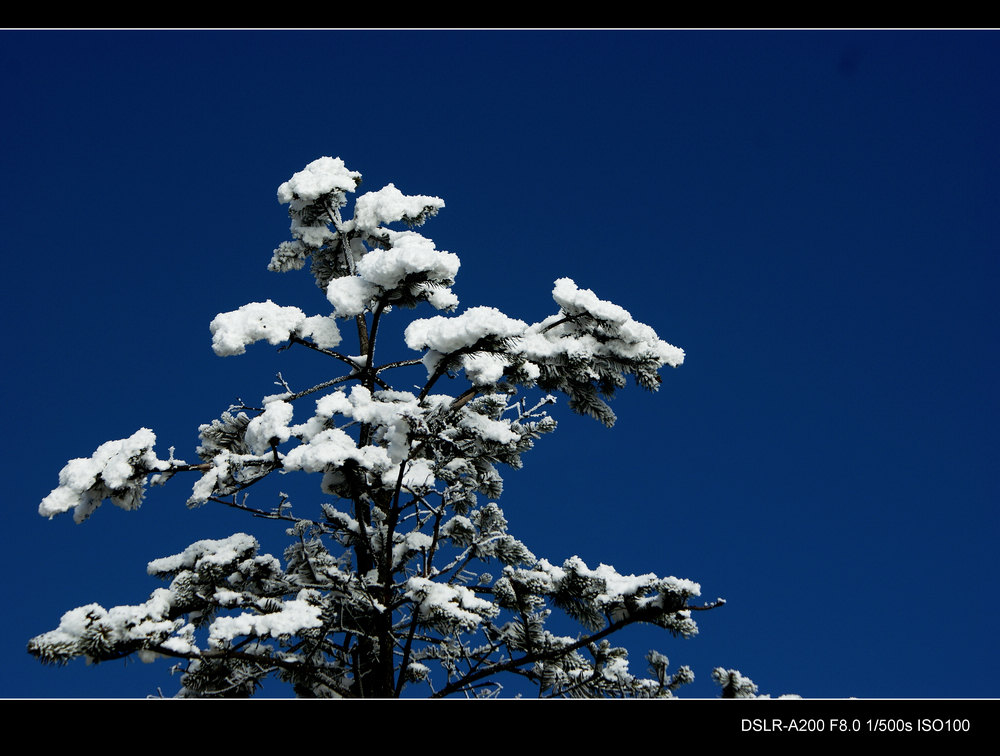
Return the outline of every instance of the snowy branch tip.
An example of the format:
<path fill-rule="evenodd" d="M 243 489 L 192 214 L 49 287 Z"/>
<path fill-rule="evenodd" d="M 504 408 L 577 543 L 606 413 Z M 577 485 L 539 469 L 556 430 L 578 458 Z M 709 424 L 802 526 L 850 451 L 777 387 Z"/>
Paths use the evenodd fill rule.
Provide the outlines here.
<path fill-rule="evenodd" d="M 142 428 L 127 439 L 104 442 L 89 458 L 71 459 L 59 473 L 59 486 L 43 499 L 39 506 L 39 515 L 50 518 L 74 508 L 74 520 L 79 523 L 87 519 L 105 499 L 126 510 L 136 509 L 141 505 L 147 474 L 168 470 L 172 463 L 184 464 L 178 460 L 166 461 L 158 459 L 153 449 L 156 438 L 151 430 Z"/>

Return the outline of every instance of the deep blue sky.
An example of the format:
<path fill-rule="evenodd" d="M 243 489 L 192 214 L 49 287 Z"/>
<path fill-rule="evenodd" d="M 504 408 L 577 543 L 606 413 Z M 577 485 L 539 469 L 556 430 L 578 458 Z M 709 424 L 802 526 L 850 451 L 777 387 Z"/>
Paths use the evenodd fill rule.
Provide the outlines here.
<path fill-rule="evenodd" d="M 66 461 L 146 425 L 181 458 L 194 458 L 198 429 L 238 398 L 259 400 L 279 369 L 296 388 L 327 375 L 325 362 L 260 344 L 241 357 L 216 358 L 207 327 L 214 314 L 268 298 L 318 314 L 326 302 L 306 272 L 281 276 L 265 271 L 273 247 L 288 237 L 288 218 L 274 196 L 278 184 L 321 155 L 341 156 L 371 191 L 393 181 L 404 193 L 440 195 L 448 206 L 421 231 L 463 260 L 455 290 L 465 307 L 488 303 L 530 323 L 552 313 L 551 283 L 562 275 L 625 307 L 688 355 L 654 396 L 632 387 L 618 397 L 613 431 L 556 406 L 560 427 L 505 478 L 504 508 L 513 532 L 553 563 L 577 553 L 590 564 L 690 578 L 728 606 L 700 616 L 701 636 L 684 642 L 645 632 L 626 638 L 636 668 L 650 646 L 696 671 L 687 695 L 714 696 L 713 666 L 739 667 L 767 692 L 819 697 L 995 697 L 998 461 L 998 218 L 1000 46 L 993 32 L 30 32 L 0 31 L 5 329 L 3 458 L 6 476 L 1 697 L 137 696 L 177 690 L 166 663 L 44 669 L 24 651 L 28 637 L 55 627 L 62 612 L 85 603 L 140 603 L 158 583 L 145 576 L 145 563 L 199 540 L 251 529 L 282 548 L 278 530 L 216 509 L 185 510 L 189 480 L 151 491 L 142 510 L 129 514 L 106 504 L 83 526 L 35 513 Z"/>

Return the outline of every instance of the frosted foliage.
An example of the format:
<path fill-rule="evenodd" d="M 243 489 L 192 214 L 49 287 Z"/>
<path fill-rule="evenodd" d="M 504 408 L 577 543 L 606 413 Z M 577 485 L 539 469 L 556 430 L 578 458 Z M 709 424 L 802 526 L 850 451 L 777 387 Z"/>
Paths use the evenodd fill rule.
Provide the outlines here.
<path fill-rule="evenodd" d="M 290 203 L 296 198 L 307 201 L 315 200 L 333 191 L 353 191 L 361 177 L 360 173 L 348 170 L 341 158 L 322 157 L 308 164 L 303 170 L 296 173 L 287 181 L 281 184 L 278 189 L 278 197 L 281 203 Z"/>
<path fill-rule="evenodd" d="M 79 458 L 69 461 L 59 474 L 59 486 L 43 499 L 39 507 L 40 515 L 50 518 L 74 508 L 74 518 L 77 523 L 87 519 L 106 497 L 123 509 L 133 509 L 139 506 L 147 473 L 168 469 L 171 463 L 158 459 L 153 449 L 156 439 L 152 430 L 142 428 L 127 439 L 107 442 L 98 447 L 90 458 Z"/>
<path fill-rule="evenodd" d="M 289 440 L 291 432 L 288 426 L 292 418 L 293 408 L 291 404 L 283 401 L 270 401 L 266 406 L 263 414 L 251 420 L 246 430 L 245 440 L 255 454 L 264 454 L 271 448 L 272 444 L 278 445 Z"/>
<path fill-rule="evenodd" d="M 412 554 L 416 552 L 425 552 L 434 547 L 434 540 L 430 535 L 419 532 L 411 532 L 402 537 L 399 543 L 396 544 L 393 549 L 393 565 L 398 566 L 404 563 L 405 559 Z"/>
<path fill-rule="evenodd" d="M 298 218 L 293 218 L 291 229 L 294 236 L 309 247 L 319 248 L 335 240 L 336 236 L 325 223 L 321 223 L 314 225 L 308 225 L 301 223 Z"/>
<path fill-rule="evenodd" d="M 382 429 L 387 453 L 396 465 L 407 457 L 409 449 L 408 433 L 410 429 L 409 417 L 420 417 L 422 411 L 413 395 L 405 392 L 381 392 L 373 394 L 363 387 L 353 387 L 350 397 L 351 408 L 345 414 L 359 421 Z"/>
<path fill-rule="evenodd" d="M 347 399 L 350 407 L 344 409 L 344 414 L 364 422 L 383 425 L 392 424 L 408 415 L 420 415 L 423 411 L 416 397 L 409 392 L 395 391 L 384 391 L 374 392 L 362 386 L 354 386 Z"/>
<path fill-rule="evenodd" d="M 321 348 L 330 349 L 339 345 L 342 338 L 338 327 L 334 319 L 328 316 L 315 315 L 304 318 L 296 330 L 296 335 L 301 337 L 310 339 Z"/>
<path fill-rule="evenodd" d="M 353 317 L 365 311 L 373 299 L 380 294 L 381 288 L 375 284 L 355 276 L 346 276 L 332 279 L 328 285 L 326 291 L 328 301 L 333 305 L 336 317 Z"/>
<path fill-rule="evenodd" d="M 593 355 L 609 355 L 626 359 L 652 354 L 661 364 L 677 367 L 685 361 L 683 350 L 659 339 L 654 329 L 635 320 L 624 308 L 599 298 L 590 289 L 581 289 L 568 277 L 556 281 L 552 297 L 560 306 L 564 315 L 553 316 L 532 327 L 524 336 L 522 352 L 530 359 L 542 362 L 559 355 L 582 357 Z M 597 321 L 599 336 L 580 331 L 574 327 L 573 320 L 585 316 Z"/>
<path fill-rule="evenodd" d="M 520 439 L 520 435 L 512 430 L 509 421 L 494 420 L 474 412 L 463 412 L 461 423 L 472 430 L 477 435 L 487 440 L 503 444 L 515 442 Z"/>
<path fill-rule="evenodd" d="M 304 600 L 294 599 L 282 603 L 280 611 L 263 614 L 245 613 L 231 617 L 220 617 L 212 622 L 209 637 L 209 646 L 217 646 L 227 643 L 240 636 L 275 637 L 295 635 L 303 630 L 320 627 L 322 608 Z"/>
<path fill-rule="evenodd" d="M 769 698 L 769 696 L 757 696 L 758 686 L 750 679 L 737 670 L 718 667 L 712 671 L 712 677 L 718 685 L 722 686 L 722 698 L 740 698 L 744 699 L 763 698 Z"/>
<path fill-rule="evenodd" d="M 314 424 L 307 423 L 290 429 L 305 442 L 284 455 L 283 463 L 286 468 L 313 471 L 321 471 L 331 466 L 339 467 L 351 461 L 374 473 L 392 478 L 398 473 L 398 467 L 406 458 L 410 448 L 408 436 L 412 419 L 420 418 L 424 412 L 415 396 L 407 392 L 389 391 L 372 392 L 362 386 L 354 386 L 350 392 L 338 391 L 321 398 L 316 402 L 316 416 L 321 422 Z M 372 427 L 379 443 L 359 447 L 354 439 L 342 429 L 325 427 L 325 422 L 335 415 L 340 415 Z M 409 462 L 409 472 L 412 476 L 418 460 Z"/>
<path fill-rule="evenodd" d="M 354 406 L 346 394 L 342 389 L 316 400 L 316 415 L 324 419 L 330 419 L 336 414 L 350 415 Z"/>
<path fill-rule="evenodd" d="M 437 250 L 433 242 L 420 234 L 411 231 L 397 232 L 388 231 L 388 237 L 392 244 L 390 249 L 375 249 L 363 257 L 358 263 L 358 273 L 364 280 L 387 289 L 396 288 L 406 277 L 416 274 L 421 274 L 430 280 L 451 281 L 457 274 L 460 264 L 458 256 L 452 253 Z"/>
<path fill-rule="evenodd" d="M 426 212 L 436 212 L 444 207 L 444 201 L 437 197 L 423 196 L 405 196 L 391 182 L 380 190 L 359 196 L 355 204 L 354 226 L 360 230 L 372 232 L 382 225 L 412 219 L 417 219 Z"/>
<path fill-rule="evenodd" d="M 622 324 L 631 320 L 630 314 L 623 308 L 610 302 L 601 300 L 590 290 L 580 290 L 570 278 L 561 278 L 556 281 L 553 291 L 553 298 L 562 308 L 566 312 L 571 315 L 586 312 L 599 319 Z"/>
<path fill-rule="evenodd" d="M 504 370 L 508 367 L 509 363 L 505 356 L 481 353 L 463 356 L 462 365 L 469 380 L 475 385 L 487 386 L 497 383 L 503 376 Z"/>
<path fill-rule="evenodd" d="M 412 322 L 406 329 L 404 335 L 407 346 L 415 350 L 429 349 L 444 354 L 471 347 L 484 338 L 503 339 L 520 336 L 526 329 L 526 324 L 522 321 L 511 318 L 493 307 L 481 306 L 468 309 L 461 315 L 454 317 L 437 316 Z"/>
<path fill-rule="evenodd" d="M 250 303 L 242 306 L 238 310 L 217 315 L 210 324 L 213 350 L 220 356 L 243 354 L 246 346 L 261 340 L 277 345 L 289 340 L 292 335 L 305 337 L 312 336 L 322 348 L 332 348 L 340 343 L 341 337 L 335 322 L 329 318 L 307 317 L 298 307 L 277 305 L 270 300 L 261 303 Z"/>
<path fill-rule="evenodd" d="M 173 596 L 168 589 L 157 589 L 146 603 L 136 606 L 120 606 L 107 610 L 97 604 L 91 604 L 74 609 L 64 614 L 57 628 L 36 638 L 32 642 L 40 646 L 57 649 L 65 656 L 80 655 L 89 658 L 101 648 L 112 648 L 119 645 L 146 641 L 150 639 L 164 640 L 184 623 L 168 618 L 173 604 Z"/>
<path fill-rule="evenodd" d="M 589 569 L 580 557 L 573 557 L 564 564 L 562 569 L 552 567 L 542 560 L 549 570 L 564 579 L 566 570 L 571 569 L 578 574 L 599 579 L 605 584 L 606 590 L 600 596 L 606 601 L 618 601 L 625 597 L 634 596 L 653 587 L 665 587 L 675 592 L 693 596 L 700 596 L 700 585 L 692 581 L 670 577 L 661 579 L 651 572 L 640 576 L 619 574 L 612 566 L 601 564 L 596 569 Z"/>
<path fill-rule="evenodd" d="M 417 603 L 419 615 L 432 624 L 459 627 L 469 630 L 482 622 L 485 618 L 495 616 L 499 611 L 491 602 L 478 598 L 469 588 L 438 583 L 428 579 L 414 577 L 407 582 L 406 596 Z"/>
<path fill-rule="evenodd" d="M 147 567 L 148 573 L 152 575 L 175 573 L 185 569 L 195 570 L 208 565 L 230 565 L 247 557 L 258 549 L 259 545 L 254 537 L 245 533 L 237 533 L 227 538 L 215 540 L 211 539 L 202 540 L 192 544 L 179 554 L 152 560 Z"/>
<path fill-rule="evenodd" d="M 202 475 L 195 483 L 192 489 L 192 493 L 187 502 L 189 506 L 196 506 L 205 503 L 215 493 L 219 483 L 221 474 L 225 472 L 224 468 L 228 467 L 225 455 L 217 455 L 213 462 L 213 467 Z"/>
<path fill-rule="evenodd" d="M 453 310 L 459 305 L 459 298 L 450 289 L 440 288 L 435 288 L 427 294 L 427 302 L 436 309 L 441 310 Z"/>
<path fill-rule="evenodd" d="M 405 465 L 404 474 L 402 481 L 402 488 L 410 492 L 418 495 L 432 490 L 437 482 L 435 478 L 432 465 L 423 460 L 414 460 Z M 387 473 L 383 474 L 383 485 L 392 486 L 396 483 L 396 472 L 402 462 L 394 459 L 394 468 Z"/>
<path fill-rule="evenodd" d="M 335 428 L 323 431 L 311 437 L 308 443 L 300 445 L 288 452 L 283 459 L 285 469 L 312 472 L 322 472 L 330 468 L 342 468 L 349 462 L 354 462 L 364 469 L 379 473 L 388 469 L 392 464 L 386 450 L 380 447 L 370 445 L 359 449 L 353 438 L 341 429 Z"/>

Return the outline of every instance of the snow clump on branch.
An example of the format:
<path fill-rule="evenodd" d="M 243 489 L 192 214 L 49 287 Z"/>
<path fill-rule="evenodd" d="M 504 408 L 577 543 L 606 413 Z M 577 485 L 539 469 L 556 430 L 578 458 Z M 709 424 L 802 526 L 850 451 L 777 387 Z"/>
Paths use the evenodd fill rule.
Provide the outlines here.
<path fill-rule="evenodd" d="M 280 201 L 287 204 L 297 200 L 306 202 L 313 201 L 335 191 L 353 191 L 361 179 L 361 173 L 347 169 L 341 158 L 322 157 L 307 165 L 303 170 L 296 173 L 287 181 L 281 184 L 278 189 L 278 196 Z"/>
<path fill-rule="evenodd" d="M 39 515 L 50 518 L 74 508 L 74 520 L 79 523 L 87 519 L 100 505 L 104 499 L 110 499 L 115 505 L 127 510 L 137 509 L 142 501 L 147 474 L 169 469 L 170 462 L 158 459 L 153 449 L 156 439 L 154 432 L 144 427 L 126 439 L 105 442 L 88 458 L 71 459 L 59 473 L 59 486 L 43 499 L 39 506 Z"/>
<path fill-rule="evenodd" d="M 295 306 L 282 307 L 269 300 L 262 303 L 249 303 L 234 311 L 218 314 L 211 323 L 210 328 L 213 338 L 213 349 L 218 356 L 243 355 L 246 346 L 260 340 L 267 340 L 272 346 L 287 341 L 293 336 L 311 337 L 320 348 L 331 348 L 337 346 L 342 338 L 334 320 L 325 316 L 307 316 Z"/>

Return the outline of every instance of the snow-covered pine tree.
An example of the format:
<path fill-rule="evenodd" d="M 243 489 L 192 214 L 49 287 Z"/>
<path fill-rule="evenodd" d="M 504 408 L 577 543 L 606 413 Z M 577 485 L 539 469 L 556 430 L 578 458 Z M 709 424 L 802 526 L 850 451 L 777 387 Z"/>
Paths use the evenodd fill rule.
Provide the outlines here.
<path fill-rule="evenodd" d="M 518 467 L 536 439 L 556 429 L 545 409 L 564 393 L 570 407 L 610 426 L 616 418 L 606 400 L 631 377 L 643 388 L 656 390 L 662 366 L 679 367 L 683 351 L 660 339 L 653 329 L 565 277 L 554 283 L 555 313 L 541 322 L 526 324 L 495 309 L 476 306 L 456 314 L 414 319 L 405 329 L 405 344 L 422 356 L 380 363 L 376 343 L 389 311 L 427 306 L 451 314 L 459 303 L 452 290 L 460 259 L 413 230 L 445 205 L 440 198 L 404 195 L 392 184 L 356 198 L 351 219 L 341 213 L 362 178 L 336 157 L 315 160 L 278 188 L 279 201 L 289 206 L 292 239 L 275 248 L 268 268 L 279 273 L 308 267 L 327 300 L 327 314 L 309 316 L 295 306 L 279 306 L 268 299 L 219 315 L 211 323 L 214 350 L 219 356 L 239 355 L 253 342 L 309 348 L 340 368 L 329 380 L 295 392 L 278 376 L 282 392 L 263 398 L 259 408 L 229 407 L 218 419 L 199 427 L 198 462 L 189 463 L 154 452 L 154 433 L 145 428 L 126 439 L 103 443 L 89 458 L 73 459 L 60 471 L 59 485 L 40 503 L 39 513 L 47 518 L 72 510 L 77 522 L 85 521 L 106 499 L 124 509 L 137 509 L 149 483 L 160 484 L 182 473 L 196 476 L 188 502 L 192 508 L 210 502 L 286 523 L 289 542 L 283 562 L 260 551 L 259 540 L 242 532 L 220 540 L 199 540 L 181 553 L 153 560 L 147 572 L 170 582 L 141 604 L 105 609 L 94 603 L 66 613 L 57 628 L 30 640 L 29 651 L 45 663 L 84 657 L 95 663 L 135 655 L 174 658 L 182 672 L 179 696 L 248 696 L 274 675 L 304 697 L 498 695 L 510 674 L 532 682 L 541 696 L 668 696 L 694 676 L 687 666 L 670 671 L 667 657 L 653 650 L 647 655 L 648 677 L 632 673 L 626 651 L 610 644 L 610 636 L 633 623 L 655 624 L 676 637 L 696 634 L 695 613 L 723 602 L 691 603 L 699 595 L 698 583 L 673 577 L 623 575 L 606 565 L 591 567 L 575 556 L 557 565 L 535 555 L 509 531 L 498 501 L 502 484 L 499 466 Z M 247 503 L 245 489 L 277 473 L 319 473 L 322 500 L 306 518 L 294 513 L 281 494 L 276 508 L 256 510 Z M 715 670 L 716 679 L 731 695 L 753 695 L 755 686 L 734 670 Z M 583 628 L 572 638 L 546 628 L 552 609 L 561 610 Z M 399 391 L 391 382 L 398 371 L 421 370 L 422 389 Z M 440 393 L 448 380 L 461 387 L 452 393 Z M 353 348 L 341 349 L 347 331 Z"/>

